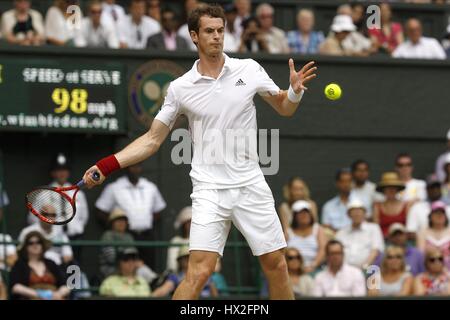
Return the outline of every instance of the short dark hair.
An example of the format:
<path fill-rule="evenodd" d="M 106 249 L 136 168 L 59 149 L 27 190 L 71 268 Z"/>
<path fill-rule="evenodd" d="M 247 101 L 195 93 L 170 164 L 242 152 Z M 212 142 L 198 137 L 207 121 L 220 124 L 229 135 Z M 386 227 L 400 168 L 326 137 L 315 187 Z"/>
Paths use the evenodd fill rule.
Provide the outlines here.
<path fill-rule="evenodd" d="M 435 213 L 440 212 L 445 216 L 445 225 L 447 228 L 449 224 L 449 220 L 448 218 L 445 210 L 435 210 L 437 211 L 432 211 L 428 216 L 428 224 L 429 228 L 433 228 L 432 217 Z"/>
<path fill-rule="evenodd" d="M 405 152 L 404 152 L 397 154 L 397 155 L 395 159 L 395 164 L 397 164 L 400 158 L 406 158 L 404 157 L 411 159 L 412 161 L 412 158 L 410 154 Z"/>
<path fill-rule="evenodd" d="M 362 159 L 358 159 L 354 161 L 351 165 L 351 172 L 355 172 L 358 166 L 362 164 L 364 164 L 369 168 L 370 168 L 369 164 L 366 160 Z"/>
<path fill-rule="evenodd" d="M 136 4 L 143 3 L 147 6 L 147 4 L 146 0 L 131 0 L 129 6 L 131 7 L 133 4 L 138 3 Z"/>
<path fill-rule="evenodd" d="M 344 246 L 343 245 L 340 241 L 336 240 L 332 239 L 334 240 L 327 241 L 329 242 L 327 243 L 325 248 L 326 250 L 326 252 L 327 256 L 329 252 L 329 248 L 334 245 L 339 245 L 341 247 L 342 251 L 344 250 Z"/>
<path fill-rule="evenodd" d="M 339 169 L 336 173 L 335 177 L 335 181 L 339 181 L 340 180 L 342 175 L 345 174 L 350 174 L 350 176 L 352 172 L 351 171 L 349 168 L 343 168 Z"/>
<path fill-rule="evenodd" d="M 211 5 L 201 5 L 196 8 L 190 12 L 187 22 L 188 26 L 189 32 L 194 31 L 197 33 L 199 32 L 200 24 L 200 18 L 204 16 L 215 18 L 221 18 L 225 26 L 225 14 L 223 8 L 216 4 Z"/>

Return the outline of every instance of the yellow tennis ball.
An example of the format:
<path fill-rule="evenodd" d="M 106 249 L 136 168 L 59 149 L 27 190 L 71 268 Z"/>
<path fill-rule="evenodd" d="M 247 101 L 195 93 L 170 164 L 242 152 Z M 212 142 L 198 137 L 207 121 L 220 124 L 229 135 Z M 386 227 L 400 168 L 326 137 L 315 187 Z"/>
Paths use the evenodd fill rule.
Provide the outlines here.
<path fill-rule="evenodd" d="M 326 97 L 331 100 L 336 100 L 340 98 L 342 93 L 342 91 L 339 85 L 334 83 L 333 83 L 326 85 L 324 92 Z"/>

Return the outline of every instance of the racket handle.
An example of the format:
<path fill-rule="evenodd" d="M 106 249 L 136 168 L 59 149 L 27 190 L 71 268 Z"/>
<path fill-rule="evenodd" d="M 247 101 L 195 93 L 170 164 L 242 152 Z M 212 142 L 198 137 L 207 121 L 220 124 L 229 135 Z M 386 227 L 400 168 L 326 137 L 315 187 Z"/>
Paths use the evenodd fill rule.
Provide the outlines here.
<path fill-rule="evenodd" d="M 93 172 L 92 176 L 93 180 L 98 181 L 100 180 L 100 174 L 96 171 L 94 172 Z M 85 185 L 85 184 L 84 180 L 80 180 L 77 184 L 78 189 L 79 188 L 83 188 Z"/>

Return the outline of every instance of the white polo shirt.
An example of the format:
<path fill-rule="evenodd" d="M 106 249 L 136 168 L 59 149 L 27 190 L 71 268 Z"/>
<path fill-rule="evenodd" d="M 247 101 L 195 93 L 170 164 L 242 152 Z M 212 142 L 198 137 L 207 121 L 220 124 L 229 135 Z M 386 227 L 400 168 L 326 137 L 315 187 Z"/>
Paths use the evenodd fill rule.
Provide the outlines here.
<path fill-rule="evenodd" d="M 118 22 L 118 27 L 119 41 L 126 44 L 130 49 L 142 49 L 146 48 L 148 38 L 153 35 L 159 33 L 161 30 L 160 24 L 154 19 L 146 16 L 142 17 L 139 25 L 135 24 L 130 15 L 128 15 Z"/>
<path fill-rule="evenodd" d="M 132 184 L 127 177 L 122 177 L 106 186 L 95 205 L 99 209 L 106 212 L 111 212 L 115 207 L 119 207 L 126 212 L 128 218 L 130 230 L 137 231 L 147 230 L 153 228 L 153 215 L 158 212 L 162 211 L 166 207 L 166 203 L 155 184 L 144 178 L 140 178 L 136 185 Z"/>
<path fill-rule="evenodd" d="M 360 269 L 344 263 L 339 271 L 335 275 L 331 273 L 328 267 L 317 274 L 314 280 L 314 286 L 313 295 L 317 297 L 357 297 L 366 295 L 366 281 L 362 272 Z"/>
<path fill-rule="evenodd" d="M 416 179 L 412 179 L 405 183 L 405 189 L 399 192 L 398 195 L 399 199 L 403 200 L 404 201 L 412 201 L 414 200 L 425 201 L 427 198 L 426 186 L 426 182 L 422 180 Z"/>
<path fill-rule="evenodd" d="M 336 239 L 343 243 L 345 254 L 345 262 L 349 264 L 361 268 L 367 260 L 372 250 L 378 250 L 381 254 L 384 250 L 384 242 L 382 232 L 378 224 L 367 222 L 363 222 L 360 227 L 355 229 L 352 225 L 345 227 L 337 232 Z"/>
<path fill-rule="evenodd" d="M 163 105 L 156 118 L 168 126 L 172 128 L 178 115 L 184 114 L 188 119 L 193 148 L 193 156 L 190 175 L 193 183 L 194 191 L 201 189 L 215 189 L 234 188 L 257 183 L 265 178 L 259 166 L 256 142 L 257 131 L 256 110 L 253 98 L 256 93 L 263 95 L 277 95 L 280 89 L 257 62 L 251 59 L 235 59 L 224 55 L 225 61 L 223 68 L 217 79 L 201 75 L 197 68 L 199 60 L 195 62 L 193 68 L 182 76 L 171 83 Z"/>
<path fill-rule="evenodd" d="M 440 44 L 436 39 L 428 37 L 421 37 L 417 44 L 413 44 L 410 40 L 405 41 L 404 43 L 400 44 L 392 54 L 393 58 L 405 58 L 428 59 L 446 59 L 446 55 L 444 50 Z"/>

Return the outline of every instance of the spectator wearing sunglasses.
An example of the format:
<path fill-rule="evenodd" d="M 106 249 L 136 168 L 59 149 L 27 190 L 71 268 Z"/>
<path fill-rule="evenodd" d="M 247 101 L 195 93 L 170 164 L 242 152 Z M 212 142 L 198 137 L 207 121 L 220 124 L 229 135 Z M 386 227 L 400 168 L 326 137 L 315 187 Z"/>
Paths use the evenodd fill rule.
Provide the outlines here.
<path fill-rule="evenodd" d="M 295 298 L 306 296 L 312 296 L 314 286 L 314 282 L 312 277 L 304 272 L 304 268 L 302 254 L 295 248 L 290 247 L 286 249 L 286 255 L 285 253 L 288 269 L 288 271 L 292 286 L 294 292 Z"/>
<path fill-rule="evenodd" d="M 394 223 L 389 227 L 388 236 L 388 240 L 390 245 L 397 246 L 403 248 L 404 252 L 406 266 L 406 270 L 410 272 L 414 276 L 415 276 L 425 271 L 424 264 L 424 256 L 423 252 L 408 242 L 408 235 L 406 227 L 402 224 L 398 223 Z M 381 265 L 384 258 L 384 254 L 381 254 L 376 260 L 375 265 Z"/>
<path fill-rule="evenodd" d="M 174 51 L 179 50 L 184 51 L 188 51 L 189 49 L 185 39 L 178 35 L 177 34 L 177 30 L 179 26 L 179 22 L 176 16 L 174 10 L 166 9 L 161 13 L 162 31 L 148 38 L 147 44 L 147 48 L 150 49 L 163 50 Z"/>
<path fill-rule="evenodd" d="M 156 20 L 145 15 L 146 13 L 146 4 L 145 0 L 132 0 L 129 9 L 130 14 L 125 17 L 124 19 L 119 21 L 118 27 L 120 46 L 121 48 L 138 49 L 143 49 L 147 46 L 147 41 L 149 37 L 160 32 L 161 28 L 159 24 Z"/>
<path fill-rule="evenodd" d="M 424 229 L 418 234 L 417 241 L 417 245 L 420 250 L 424 252 L 429 249 L 436 249 L 440 250 L 444 258 L 444 264 L 450 271 L 450 233 L 449 220 L 446 214 L 446 205 L 441 201 L 436 201 L 431 204 L 431 211 L 429 217 L 428 216 L 429 222 L 428 228 Z"/>
<path fill-rule="evenodd" d="M 414 282 L 414 295 L 421 296 L 446 296 L 450 295 L 450 276 L 444 266 L 444 258 L 441 252 L 438 249 L 434 248 L 427 251 L 425 258 L 425 263 L 426 271 L 418 276 L 416 278 Z"/>
<path fill-rule="evenodd" d="M 39 231 L 32 231 L 26 235 L 19 249 L 19 258 L 13 267 L 10 274 L 10 285 L 13 299 L 61 300 L 66 298 L 71 291 L 66 285 L 64 274 L 53 261 L 44 257 L 46 251 L 50 248 L 51 244 Z"/>
<path fill-rule="evenodd" d="M 404 249 L 396 246 L 390 246 L 386 249 L 381 266 L 381 276 L 379 288 L 371 289 L 369 290 L 368 294 L 372 296 L 407 296 L 412 293 L 413 285 L 413 277 L 410 272 L 407 271 L 407 267 L 405 259 Z"/>
<path fill-rule="evenodd" d="M 53 261 L 59 266 L 67 265 L 73 262 L 74 258 L 73 251 L 69 243 L 69 239 L 61 227 L 61 226 L 49 224 L 40 220 L 39 221 L 23 229 L 20 233 L 18 239 L 22 243 L 29 233 L 33 231 L 36 231 L 43 235 L 51 243 L 60 243 L 60 246 L 50 246 L 45 253 L 45 257 Z M 57 215 L 54 207 L 50 205 L 46 205 L 41 209 L 46 212 L 46 216 L 51 219 L 55 219 Z"/>
<path fill-rule="evenodd" d="M 405 189 L 399 193 L 400 199 L 404 201 L 425 201 L 427 197 L 426 190 L 426 185 L 425 181 L 413 178 L 413 174 L 414 168 L 412 158 L 408 153 L 402 153 L 397 156 L 395 162 L 395 169 L 398 174 L 400 179 L 405 185 Z"/>
<path fill-rule="evenodd" d="M 101 17 L 103 9 L 102 8 L 102 3 L 98 0 L 94 0 L 89 3 L 88 10 L 88 16 L 83 19 L 80 30 L 76 32 L 75 41 L 75 45 L 78 47 L 86 47 L 109 48 L 119 48 L 119 41 L 113 24 L 102 21 Z"/>

